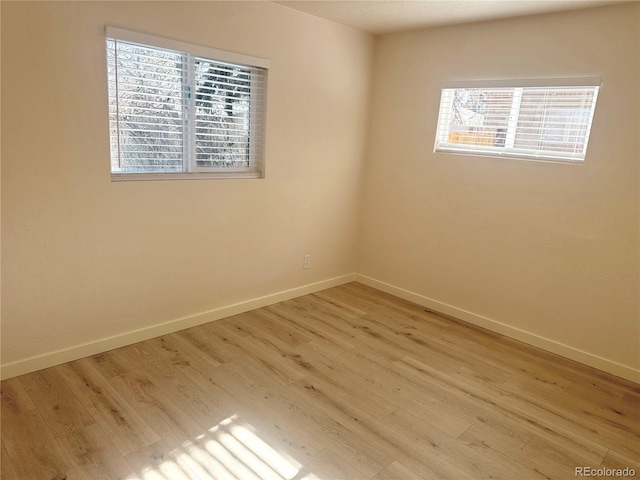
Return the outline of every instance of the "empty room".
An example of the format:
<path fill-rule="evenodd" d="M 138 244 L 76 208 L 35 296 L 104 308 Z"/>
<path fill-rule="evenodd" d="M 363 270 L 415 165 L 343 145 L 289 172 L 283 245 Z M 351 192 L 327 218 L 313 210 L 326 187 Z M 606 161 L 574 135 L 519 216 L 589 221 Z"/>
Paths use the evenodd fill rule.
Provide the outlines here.
<path fill-rule="evenodd" d="M 1 1 L 1 27 L 1 479 L 8 480 L 340 480 L 640 478 L 640 3 L 590 0 L 522 1 Z"/>

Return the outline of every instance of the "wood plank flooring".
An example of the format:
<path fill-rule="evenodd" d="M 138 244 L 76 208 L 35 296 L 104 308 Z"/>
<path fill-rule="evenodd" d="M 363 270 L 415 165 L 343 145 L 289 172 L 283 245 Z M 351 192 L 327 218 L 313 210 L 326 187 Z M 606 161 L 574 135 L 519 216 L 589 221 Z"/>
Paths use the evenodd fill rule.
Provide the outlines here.
<path fill-rule="evenodd" d="M 290 480 L 541 479 L 575 479 L 575 467 L 632 468 L 640 477 L 640 386 L 504 337 L 434 313 L 422 307 L 356 283 L 353 283 L 2 382 L 1 480 L 146 480 L 241 479 Z"/>

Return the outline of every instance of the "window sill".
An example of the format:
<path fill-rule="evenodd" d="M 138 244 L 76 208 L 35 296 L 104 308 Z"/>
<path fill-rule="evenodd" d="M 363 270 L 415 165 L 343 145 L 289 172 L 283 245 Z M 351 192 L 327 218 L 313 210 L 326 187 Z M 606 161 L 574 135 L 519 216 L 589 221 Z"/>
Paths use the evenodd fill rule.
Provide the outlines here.
<path fill-rule="evenodd" d="M 173 173 L 111 173 L 111 182 L 138 181 L 155 181 L 178 180 L 201 180 L 224 179 L 259 179 L 264 177 L 262 172 L 177 172 Z"/>
<path fill-rule="evenodd" d="M 528 153 L 523 153 L 515 151 L 493 150 L 477 150 L 456 146 L 440 146 L 435 149 L 434 153 L 454 154 L 467 156 L 500 158 L 531 161 L 568 164 L 575 165 L 580 165 L 584 164 L 584 158 L 580 157 L 575 158 L 547 155 L 535 155 Z"/>

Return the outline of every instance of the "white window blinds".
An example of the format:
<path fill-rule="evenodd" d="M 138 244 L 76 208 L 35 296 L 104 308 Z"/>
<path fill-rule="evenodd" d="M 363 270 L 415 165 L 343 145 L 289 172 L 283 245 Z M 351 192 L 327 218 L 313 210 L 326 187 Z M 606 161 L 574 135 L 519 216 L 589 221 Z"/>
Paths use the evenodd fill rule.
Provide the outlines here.
<path fill-rule="evenodd" d="M 107 27 L 107 50 L 112 175 L 143 174 L 208 173 L 261 175 L 263 170 L 264 120 L 265 114 L 267 61 L 241 55 Z"/>
<path fill-rule="evenodd" d="M 440 109 L 436 138 L 435 151 L 481 155 L 500 155 L 543 160 L 584 161 L 599 88 L 599 78 L 590 78 L 583 79 L 566 79 L 539 81 L 485 82 L 457 82 L 442 90 Z"/>

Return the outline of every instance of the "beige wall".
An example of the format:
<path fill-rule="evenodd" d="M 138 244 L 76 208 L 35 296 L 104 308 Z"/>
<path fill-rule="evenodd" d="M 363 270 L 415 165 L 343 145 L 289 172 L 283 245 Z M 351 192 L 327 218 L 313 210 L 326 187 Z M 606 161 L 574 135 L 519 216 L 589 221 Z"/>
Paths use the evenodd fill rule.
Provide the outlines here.
<path fill-rule="evenodd" d="M 365 34 L 266 2 L 68 2 L 2 2 L 2 364 L 29 363 L 29 357 L 45 355 L 47 362 L 64 359 L 49 353 L 159 324 L 355 272 L 408 291 L 508 333 L 521 332 L 591 360 L 601 358 L 607 368 L 615 364 L 638 369 L 639 323 L 639 71 L 638 4 L 386 35 L 375 40 Z M 107 24 L 271 59 L 267 137 L 267 179 L 110 183 L 103 25 Z M 441 82 L 448 79 L 592 75 L 604 77 L 586 163 L 581 166 L 432 154 Z M 311 270 L 302 270 L 302 255 L 313 254 Z"/>
<path fill-rule="evenodd" d="M 377 39 L 373 86 L 372 121 L 365 176 L 364 213 L 358 272 L 492 322 L 501 330 L 523 331 L 552 344 L 636 369 L 640 368 L 639 257 L 639 142 L 640 89 L 639 4 L 631 4 L 564 13 L 447 27 L 387 35 Z M 441 85 L 445 80 L 481 78 L 523 78 L 598 75 L 603 78 L 586 161 L 580 166 L 432 153 Z"/>
<path fill-rule="evenodd" d="M 372 36 L 268 2 L 104 2 L 2 2 L 2 307 L 2 364 L 10 363 L 266 295 L 354 272 L 359 189 L 373 48 Z M 104 28 L 105 24 L 271 59 L 268 98 L 266 180 L 213 180 L 110 183 Z M 302 270 L 303 254 L 312 254 L 312 269 Z"/>

